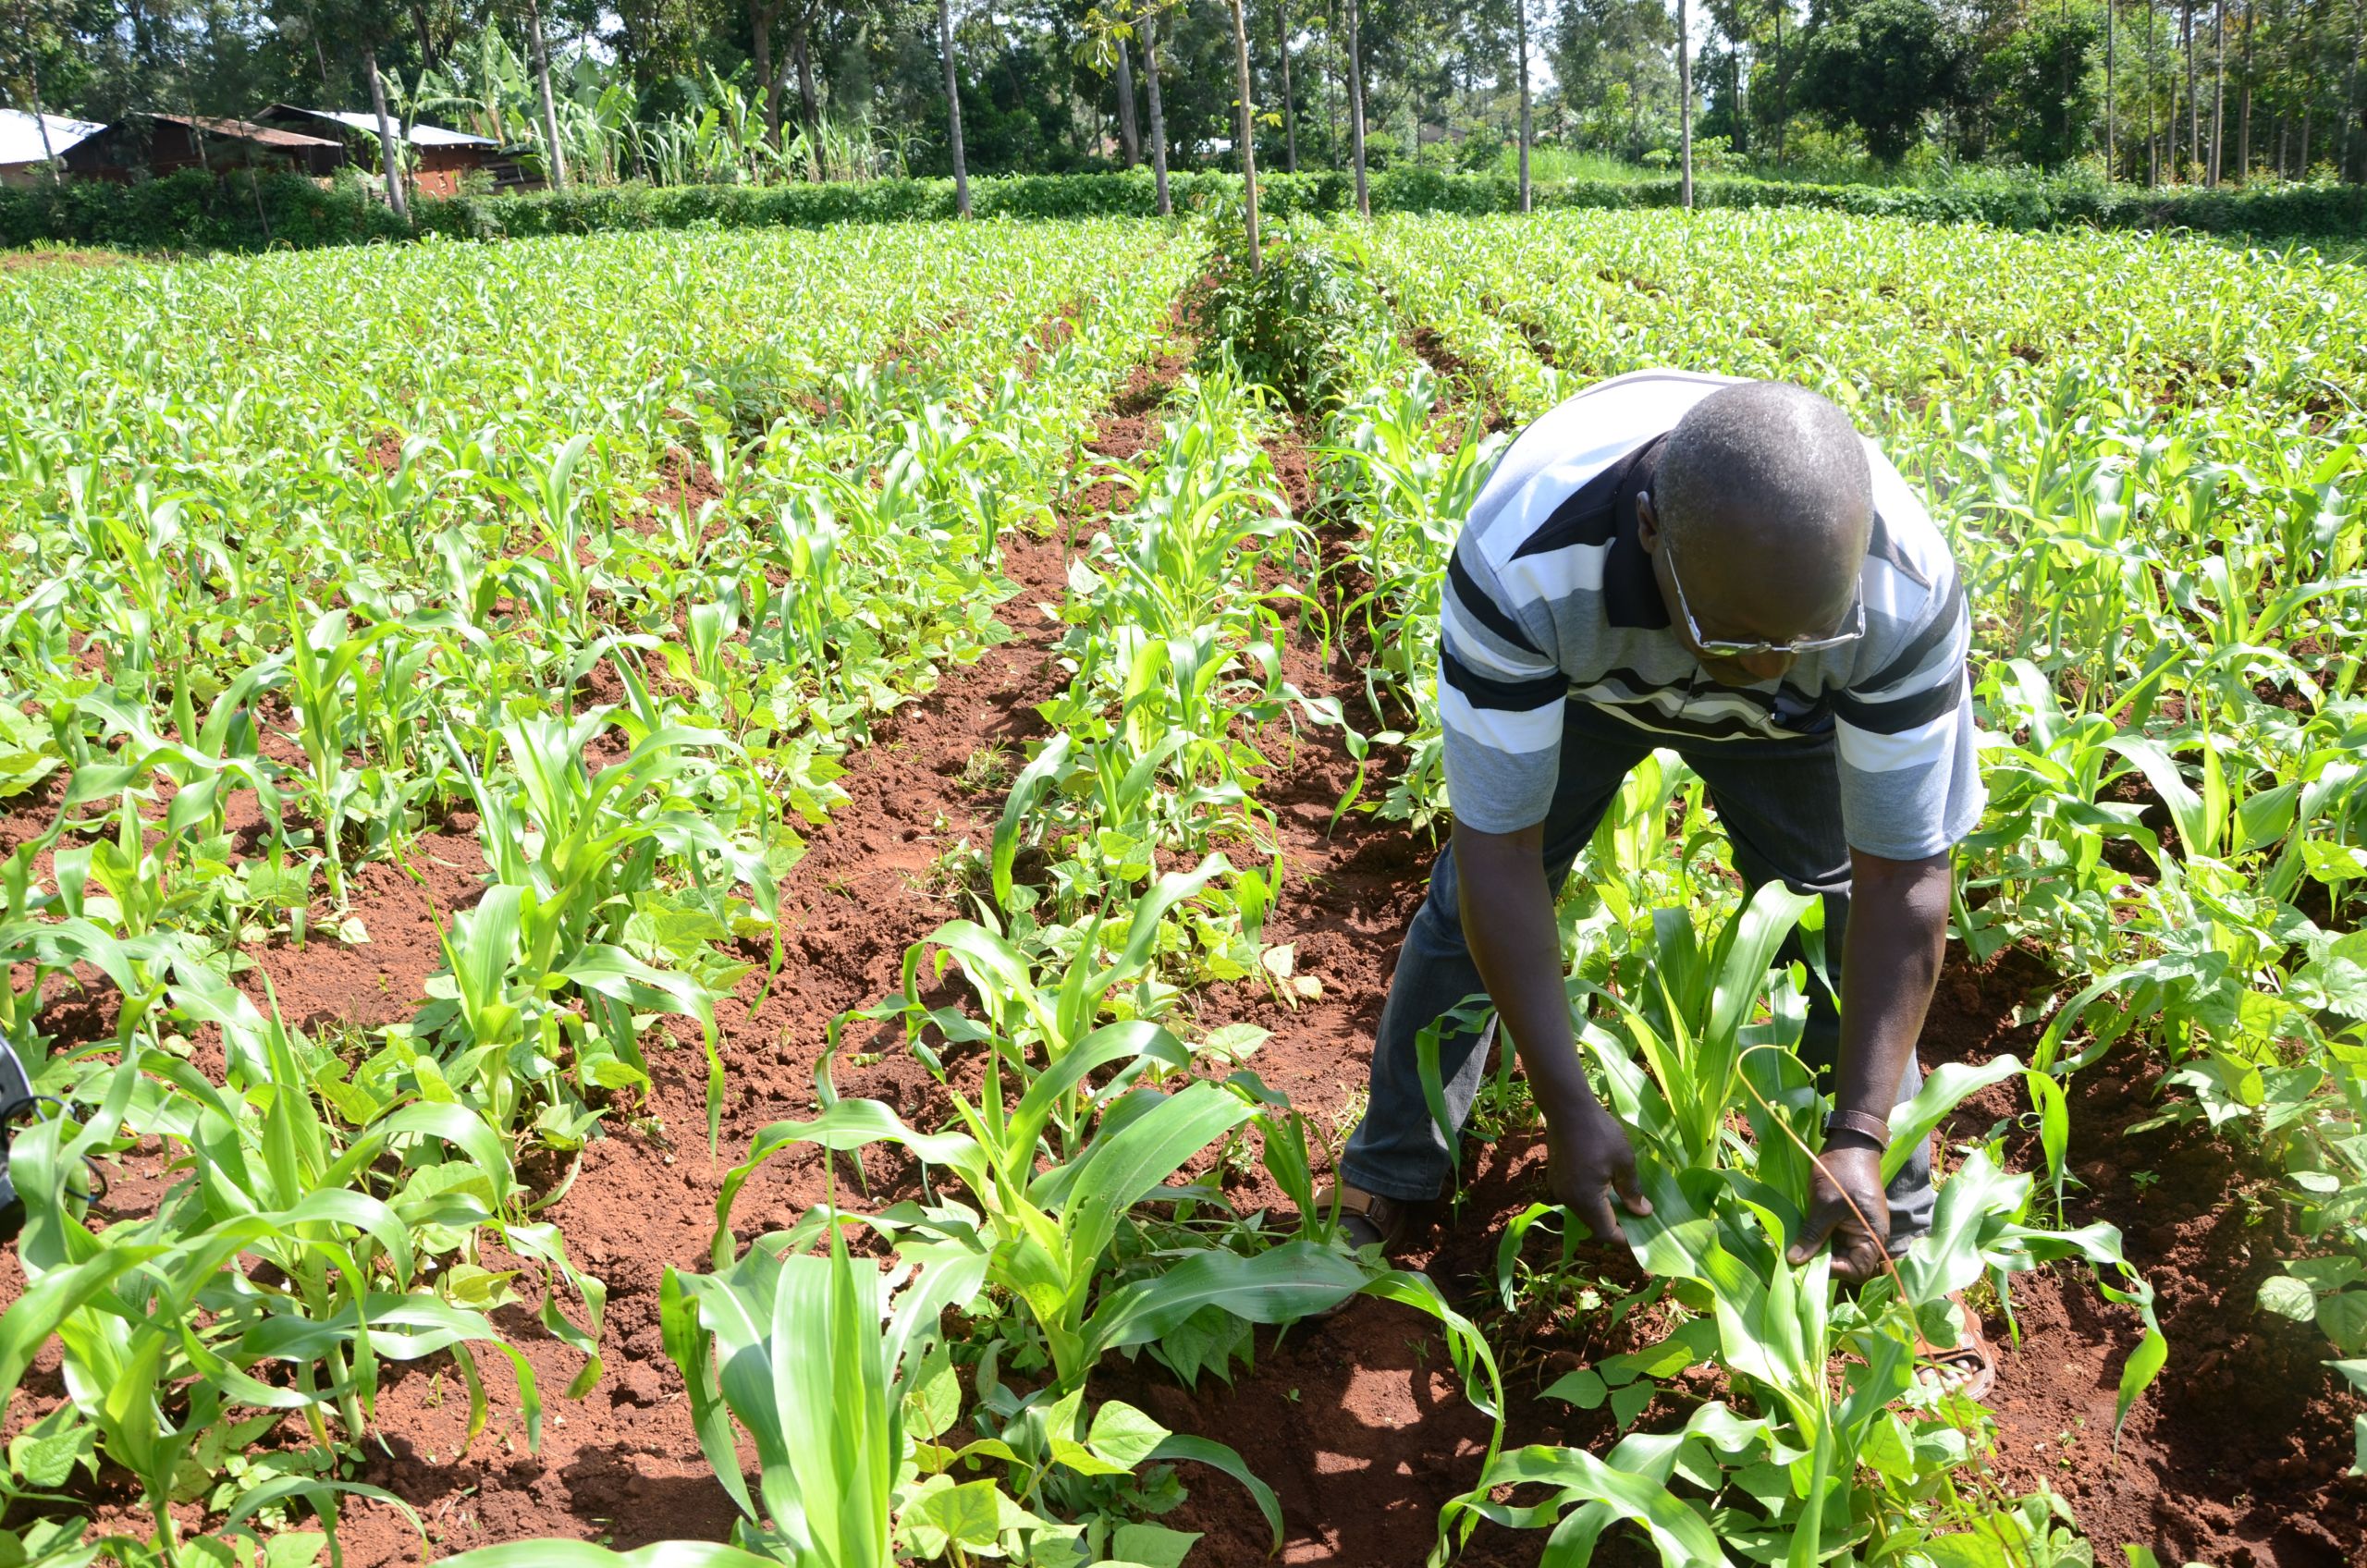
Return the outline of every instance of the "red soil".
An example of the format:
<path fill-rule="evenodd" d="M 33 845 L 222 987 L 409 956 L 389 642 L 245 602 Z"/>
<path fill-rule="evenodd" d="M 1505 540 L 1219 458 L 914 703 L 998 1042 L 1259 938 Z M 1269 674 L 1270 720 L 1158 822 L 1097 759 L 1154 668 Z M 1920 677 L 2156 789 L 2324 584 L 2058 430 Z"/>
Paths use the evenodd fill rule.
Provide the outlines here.
<path fill-rule="evenodd" d="M 724 1019 L 729 1081 L 719 1159 L 704 1148 L 704 1075 L 695 1048 L 653 1051 L 655 1090 L 640 1119 L 618 1115 L 553 1211 L 576 1262 L 607 1282 L 607 1376 L 583 1402 L 559 1399 L 579 1361 L 515 1307 L 500 1322 L 537 1368 L 550 1410 L 540 1453 L 527 1453 L 509 1374 L 485 1357 L 494 1427 L 463 1452 L 466 1402 L 448 1369 L 391 1369 L 377 1407 L 382 1440 L 360 1476 L 417 1507 L 439 1551 L 544 1536 L 641 1543 L 723 1536 L 733 1513 L 695 1447 L 679 1377 L 659 1344 L 656 1293 L 666 1267 L 704 1268 L 720 1177 L 765 1124 L 812 1114 L 814 1066 L 832 1020 L 897 989 L 904 949 L 963 910 L 936 866 L 947 849 L 988 843 L 1004 787 L 968 771 L 979 751 L 1000 746 L 1016 766 L 1061 675 L 1048 656 L 1067 564 L 1060 544 L 1012 541 L 1005 565 L 1020 591 L 998 611 L 1013 636 L 881 723 L 873 742 L 846 758 L 848 795 L 784 882 L 785 963 L 767 994 L 753 974 Z M 2367 1533 L 2367 1483 L 2347 1479 L 2348 1413 L 2311 1331 L 2255 1314 L 2251 1291 L 2287 1239 L 2273 1197 L 2255 1226 L 2230 1194 L 2259 1190 L 2260 1178 L 2194 1130 L 2126 1131 L 2153 1112 L 2156 1065 L 2124 1050 L 2074 1080 L 2074 1219 L 2112 1218 L 2160 1291 L 2172 1368 L 2130 1420 L 2116 1461 L 2110 1444 L 2112 1391 L 2135 1319 L 2064 1270 L 2016 1282 L 2021 1344 L 2001 1347 L 1998 1469 L 2016 1489 L 2045 1482 L 2069 1494 L 2106 1557 L 2124 1539 L 2226 1564 L 2356 1562 Z M 1289 1562 L 1412 1565 L 1429 1553 L 1441 1505 L 1475 1481 L 1489 1426 L 1464 1397 L 1435 1326 L 1403 1307 L 1360 1301 L 1331 1320 L 1259 1335 L 1254 1367 L 1191 1392 L 1149 1363 L 1105 1366 L 1095 1392 L 1135 1402 L 1170 1427 L 1230 1440 L 1282 1498 Z M 1254 982 L 1196 998 L 1199 1025 L 1251 1021 L 1273 1032 L 1249 1064 L 1332 1134 L 1355 1098 L 1400 935 L 1424 888 L 1429 846 L 1368 815 L 1326 827 L 1355 770 L 1334 729 L 1274 728 L 1258 739 L 1276 766 L 1258 797 L 1275 812 L 1289 879 L 1267 939 L 1292 944 L 1318 997 L 1285 1001 Z M 1532 1133 L 1471 1145 L 1459 1215 L 1406 1257 L 1485 1325 L 1507 1371 L 1508 1442 L 1605 1443 L 1608 1419 L 1537 1398 L 1569 1366 L 1651 1337 L 1635 1324 L 1611 1343 L 1585 1319 L 1500 1313 L 1490 1286 L 1502 1224 L 1541 1193 L 1541 1153 Z M 408 1014 L 437 961 L 434 920 L 467 904 L 479 882 L 469 823 L 425 838 L 411 869 L 364 867 L 354 886 L 368 946 L 274 947 L 252 954 L 291 1022 L 372 1025 Z M 2029 1047 L 2012 1009 L 2048 979 L 2030 955 L 2012 951 L 1979 969 L 1956 961 L 1944 979 L 1924 1047 L 1927 1065 Z M 883 1098 L 922 1126 L 942 1119 L 940 1091 L 891 1032 L 865 1039 L 855 1025 L 834 1073 L 839 1093 Z M 1232 1481 L 1187 1465 L 1191 1499 L 1166 1522 L 1206 1534 L 1196 1560 L 1231 1566 L 1266 1560 L 1266 1525 Z M 740 1238 L 783 1224 L 823 1194 L 823 1167 L 811 1151 L 779 1158 L 750 1182 L 734 1215 Z M 1099 455 L 1128 459 L 1156 439 L 1156 402 L 1183 362 L 1174 355 L 1140 374 L 1092 444 Z M 342 1529 L 348 1561 L 361 1568 L 418 1561 L 417 1537 L 391 1508 L 354 1502 Z M 1320 660 L 1303 633 L 1288 648 L 1285 673 L 1305 692 L 1362 704 L 1361 649 Z M 1492 1566 L 1536 1562 L 1543 1535 L 1481 1530 L 1461 1561 Z M 1960 1114 L 1952 1136 L 1978 1136 L 2021 1104 L 2004 1087 Z M 839 1162 L 841 1183 L 867 1176 L 877 1202 L 902 1194 L 896 1162 Z M 56 1395 L 54 1351 L 37 1364 L 9 1429 Z M 1306 504 L 1305 452 L 1287 441 L 1273 454 L 1285 487 Z M 1112 503 L 1104 481 L 1065 508 L 1080 526 Z M 134 1214 L 155 1199 L 153 1178 L 118 1189 L 117 1211 Z M 1588 1248 L 1583 1265 L 1632 1284 L 1626 1258 Z M 118 1476 L 90 1495 L 113 1518 L 129 1501 Z M 0 1302 L 21 1288 L 12 1257 L 0 1264 Z M 0 836 L 16 835 L 38 801 L 20 802 Z M 1233 1194 L 1245 1206 L 1275 1195 L 1246 1181 Z"/>
<path fill-rule="evenodd" d="M 2258 1311 L 2254 1294 L 2280 1258 L 2307 1254 L 2268 1175 L 2200 1121 L 2138 1130 L 2180 1101 L 2184 1091 L 2164 1088 L 2161 1059 L 2125 1044 L 2070 1080 L 2069 1223 L 2106 1219 L 2121 1229 L 2128 1258 L 2152 1283 L 2171 1360 L 2152 1390 L 2133 1410 L 2115 1454 L 2111 1423 L 2120 1366 L 2140 1333 L 2133 1311 L 2104 1302 L 2082 1275 L 2063 1268 L 2017 1280 L 2012 1292 L 2022 1341 L 2004 1361 L 1992 1405 L 1998 1416 L 1998 1469 L 2015 1490 L 2048 1484 L 2067 1496 L 2100 1550 L 2131 1541 L 2156 1547 L 2164 1560 L 2306 1568 L 2367 1562 L 2367 1480 L 2345 1475 L 2353 1461 L 2352 1420 L 2361 1403 L 2324 1363 L 2335 1354 L 2317 1329 Z M 1944 978 L 1922 1050 L 1926 1066 L 2012 1051 L 2027 1060 L 2038 1028 L 2013 1023 L 2016 1006 L 2057 988 L 2038 955 L 2009 949 L 1981 968 L 1958 962 Z M 2019 1084 L 2004 1084 L 1968 1103 L 1947 1131 L 1952 1139 L 1977 1140 L 2028 1108 Z M 2018 1169 L 2043 1170 L 2034 1133 L 2017 1129 L 2007 1146 Z M 1993 1317 L 1987 1329 L 2002 1347 L 2008 1324 Z"/>

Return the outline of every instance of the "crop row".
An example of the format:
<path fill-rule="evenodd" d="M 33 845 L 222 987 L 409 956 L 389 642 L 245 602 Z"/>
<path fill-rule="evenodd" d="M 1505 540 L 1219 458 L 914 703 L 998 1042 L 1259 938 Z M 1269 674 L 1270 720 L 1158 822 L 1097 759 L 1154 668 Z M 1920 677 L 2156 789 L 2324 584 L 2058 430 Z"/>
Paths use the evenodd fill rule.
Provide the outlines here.
<path fill-rule="evenodd" d="M 685 243 L 601 242 L 568 259 L 504 254 L 491 280 L 434 248 L 369 258 L 374 293 L 307 259 L 112 276 L 93 289 L 13 293 L 29 352 L 11 362 L 5 704 L 11 822 L 0 946 L 15 971 L 0 1022 L 61 1112 L 17 1139 L 12 1170 L 28 1215 L 0 1380 L 10 1400 L 9 1493 L 53 1503 L 27 1545 L 37 1558 L 188 1561 L 177 1503 L 202 1502 L 210 1529 L 251 1540 L 301 1502 L 333 1527 L 341 1494 L 399 1501 L 349 1478 L 386 1363 L 449 1354 L 469 1390 L 472 1439 L 488 1421 L 482 1356 L 508 1363 L 531 1444 L 546 1391 L 492 1316 L 521 1293 L 597 1380 L 606 1290 L 538 1216 L 605 1120 L 643 1098 L 670 1017 L 705 1054 L 710 1138 L 726 1074 L 718 1017 L 748 974 L 779 966 L 778 881 L 837 798 L 838 759 L 884 714 L 1001 637 L 1000 534 L 1046 517 L 1073 475 L 1087 414 L 1146 349 L 1189 259 L 1150 228 L 1110 227 L 1084 249 L 1066 233 L 882 241 L 868 272 L 818 244 L 765 236 L 719 259 Z M 359 868 L 409 864 L 465 813 L 486 873 L 483 895 L 445 919 L 424 1004 L 375 1035 L 287 1028 L 256 961 L 281 943 L 368 940 L 342 911 Z M 93 1174 L 146 1140 L 166 1151 L 163 1197 L 94 1225 Z M 73 1499 L 108 1464 L 132 1476 L 146 1531 L 83 1545 Z M 100 1026 L 54 1035 L 61 986 L 94 993 Z M 55 1356 L 57 1392 L 25 1418 L 20 1383 L 36 1355 Z"/>
<path fill-rule="evenodd" d="M 2259 1310 L 2317 1323 L 2341 1378 L 2367 1382 L 2367 996 L 2356 983 L 2367 941 L 2354 930 L 2367 806 L 2358 755 L 2367 734 L 2355 654 L 2367 607 L 2361 531 L 2362 288 L 2356 269 L 2157 239 L 2037 238 L 1800 217 L 1597 218 L 1576 214 L 1516 226 L 1487 220 L 1380 224 L 1371 241 L 1375 284 L 1406 330 L 1437 319 L 1462 396 L 1516 423 L 1595 377 L 1662 363 L 1798 380 L 1841 400 L 1924 487 L 1962 562 L 1975 611 L 1974 677 L 1992 810 L 1963 852 L 1954 932 L 1976 962 L 2014 943 L 2045 954 L 2061 981 L 2025 1010 L 2042 1023 L 2026 1084 L 2051 1192 L 2023 1194 L 2021 1221 L 2067 1201 L 2069 1078 L 2116 1049 L 2152 1051 L 2171 1089 L 2160 1121 L 2199 1121 L 2243 1143 L 2272 1174 L 2300 1245 L 2260 1288 Z M 1453 476 L 1482 461 L 1469 419 L 1441 420 L 1420 439 L 1402 389 L 1344 409 L 1373 475 L 1361 513 L 1375 580 L 1410 608 L 1384 624 L 1419 629 L 1433 617 Z M 1664 857 L 1660 883 L 1641 882 L 1668 801 L 1688 786 L 1646 772 L 1623 804 L 1642 838 L 1608 828 L 1579 869 L 1578 974 L 1619 967 L 1617 926 L 1669 897 L 1715 900 L 1718 883 Z M 1428 656 L 1389 655 L 1377 720 L 1406 733 L 1388 812 L 1418 819 L 1436 807 L 1435 717 L 1421 705 Z"/>

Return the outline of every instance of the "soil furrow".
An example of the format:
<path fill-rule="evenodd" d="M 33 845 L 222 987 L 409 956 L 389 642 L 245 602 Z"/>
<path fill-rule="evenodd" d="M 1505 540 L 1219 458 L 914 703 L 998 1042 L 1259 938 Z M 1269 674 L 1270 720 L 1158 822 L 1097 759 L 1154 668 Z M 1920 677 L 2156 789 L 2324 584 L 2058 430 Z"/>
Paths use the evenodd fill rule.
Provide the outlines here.
<path fill-rule="evenodd" d="M 815 1067 L 835 1018 L 897 990 L 905 949 L 962 912 L 938 864 L 949 850 L 989 842 L 1001 788 L 973 759 L 1000 753 L 1015 760 L 1042 726 L 1031 708 L 1059 686 L 1048 652 L 1060 629 L 1038 606 L 1060 601 L 1067 567 L 1059 543 L 1015 537 L 1003 543 L 1005 571 L 1020 589 L 997 613 L 1013 635 L 878 724 L 872 742 L 845 758 L 845 802 L 810 836 L 806 854 L 782 880 L 783 962 L 767 993 L 760 967 L 722 1007 L 727 1097 L 718 1158 L 705 1149 L 704 1064 L 687 1031 L 674 1026 L 675 1048 L 651 1052 L 655 1090 L 644 1115 L 618 1122 L 588 1148 L 575 1183 L 551 1210 L 576 1261 L 607 1284 L 607 1377 L 581 1403 L 556 1403 L 540 1455 L 490 1455 L 489 1437 L 461 1461 L 458 1412 L 434 1373 L 401 1374 L 380 1401 L 380 1420 L 392 1456 L 375 1461 L 366 1476 L 442 1521 L 450 1549 L 534 1537 L 607 1537 L 622 1549 L 667 1538 L 721 1538 L 734 1511 L 698 1452 L 678 1373 L 664 1354 L 657 1313 L 665 1268 L 704 1268 L 721 1179 L 764 1124 L 813 1114 Z M 898 1035 L 877 1042 L 851 1037 L 834 1080 L 841 1095 L 881 1098 L 926 1126 L 935 1085 Z M 819 1158 L 802 1149 L 779 1158 L 749 1182 L 734 1212 L 741 1238 L 786 1225 L 826 1193 Z M 344 1538 L 349 1561 L 365 1568 L 410 1560 L 410 1529 L 387 1508 L 354 1508 Z M 548 1386 L 565 1387 L 578 1362 L 521 1315 L 508 1324 Z M 841 1158 L 840 1180 L 856 1180 L 853 1165 Z"/>

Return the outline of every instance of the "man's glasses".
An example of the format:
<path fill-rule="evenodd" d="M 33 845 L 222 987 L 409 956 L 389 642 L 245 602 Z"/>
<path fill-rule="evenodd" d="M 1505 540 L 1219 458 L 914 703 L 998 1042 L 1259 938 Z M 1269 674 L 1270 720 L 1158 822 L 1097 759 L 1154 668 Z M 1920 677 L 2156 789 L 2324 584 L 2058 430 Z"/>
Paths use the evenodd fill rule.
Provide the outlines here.
<path fill-rule="evenodd" d="M 1782 642 L 1759 640 L 1744 641 L 1711 638 L 1703 634 L 1688 606 L 1676 570 L 1672 542 L 1663 537 L 1662 547 L 1668 558 L 1669 581 L 1675 593 L 1678 607 L 1693 643 L 1704 654 L 1722 658 L 1744 658 L 1773 654 L 1798 655 L 1828 650 L 1851 643 L 1864 637 L 1866 622 L 1861 583 L 1853 598 L 1854 625 L 1850 630 Z"/>

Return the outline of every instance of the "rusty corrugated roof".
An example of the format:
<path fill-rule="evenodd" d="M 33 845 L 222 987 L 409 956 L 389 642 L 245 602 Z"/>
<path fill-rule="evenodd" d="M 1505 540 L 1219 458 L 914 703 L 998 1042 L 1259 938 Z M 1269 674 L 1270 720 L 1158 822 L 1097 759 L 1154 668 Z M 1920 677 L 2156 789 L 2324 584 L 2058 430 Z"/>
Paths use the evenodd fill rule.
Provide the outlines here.
<path fill-rule="evenodd" d="M 151 113 L 147 117 L 158 121 L 190 127 L 208 135 L 293 149 L 317 147 L 341 148 L 341 143 L 328 139 L 306 135 L 243 120 L 158 113 Z"/>

